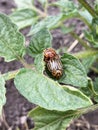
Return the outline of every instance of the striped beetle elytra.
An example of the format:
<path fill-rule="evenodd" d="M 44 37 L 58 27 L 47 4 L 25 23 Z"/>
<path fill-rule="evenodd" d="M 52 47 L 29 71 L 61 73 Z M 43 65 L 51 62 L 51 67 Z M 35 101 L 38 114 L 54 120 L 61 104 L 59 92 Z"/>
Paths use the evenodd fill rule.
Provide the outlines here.
<path fill-rule="evenodd" d="M 44 50 L 44 60 L 49 71 L 52 75 L 54 77 L 57 79 L 58 79 L 62 76 L 63 72 L 63 69 L 61 61 L 59 56 L 55 51 L 55 50 L 51 48 L 48 48 Z"/>

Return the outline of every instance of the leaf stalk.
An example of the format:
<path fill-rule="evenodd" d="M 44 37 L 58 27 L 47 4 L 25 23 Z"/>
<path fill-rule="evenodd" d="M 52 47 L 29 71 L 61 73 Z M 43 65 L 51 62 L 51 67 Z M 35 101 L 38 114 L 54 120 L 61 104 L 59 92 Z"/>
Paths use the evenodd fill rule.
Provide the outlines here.
<path fill-rule="evenodd" d="M 43 17 L 46 17 L 48 15 L 46 13 L 40 10 L 34 6 L 32 4 L 32 9 Z"/>
<path fill-rule="evenodd" d="M 88 4 L 86 0 L 78 0 L 79 3 L 83 5 L 83 7 L 85 7 L 91 15 L 95 18 L 97 15 L 94 9 Z"/>
<path fill-rule="evenodd" d="M 81 108 L 79 111 L 81 112 L 78 113 L 85 114 L 87 113 L 95 110 L 98 109 L 98 104 L 96 104 L 85 108 Z"/>
<path fill-rule="evenodd" d="M 90 49 L 89 45 L 86 43 L 88 42 L 86 42 L 82 39 L 75 33 L 74 32 L 70 32 L 70 33 L 72 36 L 73 37 L 78 40 L 81 44 L 83 46 L 87 49 Z"/>
<path fill-rule="evenodd" d="M 88 49 L 90 50 L 83 51 L 76 53 L 74 53 L 74 56 L 80 59 L 85 58 L 96 55 L 98 55 L 98 50 L 96 49 Z"/>

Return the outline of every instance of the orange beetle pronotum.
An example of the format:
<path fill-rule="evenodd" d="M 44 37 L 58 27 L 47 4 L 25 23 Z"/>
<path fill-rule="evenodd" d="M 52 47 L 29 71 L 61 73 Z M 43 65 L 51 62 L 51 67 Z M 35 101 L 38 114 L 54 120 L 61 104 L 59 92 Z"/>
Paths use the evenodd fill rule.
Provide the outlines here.
<path fill-rule="evenodd" d="M 52 75 L 54 77 L 58 79 L 62 76 L 63 72 L 63 69 L 61 61 L 59 56 L 55 51 L 55 50 L 51 48 L 48 48 L 44 50 L 44 60 L 46 63 L 46 65 L 48 69 Z"/>
<path fill-rule="evenodd" d="M 55 58 L 56 54 L 57 55 L 54 49 L 52 48 L 48 48 L 44 50 L 44 61 L 47 62 L 52 59 Z"/>

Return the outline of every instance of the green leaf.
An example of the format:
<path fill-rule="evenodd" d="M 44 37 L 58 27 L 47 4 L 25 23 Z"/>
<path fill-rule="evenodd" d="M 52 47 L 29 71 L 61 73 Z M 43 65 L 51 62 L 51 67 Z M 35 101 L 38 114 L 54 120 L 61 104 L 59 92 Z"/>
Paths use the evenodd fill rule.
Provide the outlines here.
<path fill-rule="evenodd" d="M 92 93 L 93 97 L 95 95 L 97 95 L 97 92 L 95 91 L 93 82 L 91 78 L 88 78 L 88 87 Z"/>
<path fill-rule="evenodd" d="M 5 95 L 6 91 L 5 86 L 5 82 L 2 76 L 0 74 L 0 116 L 2 112 L 2 108 L 5 103 L 6 103 L 6 99 Z"/>
<path fill-rule="evenodd" d="M 87 87 L 83 88 L 85 87 L 80 88 L 80 92 L 81 91 L 90 98 L 91 98 L 95 95 L 96 95 L 95 91 L 94 90 L 93 82 L 91 78 L 88 78 L 88 83 Z"/>
<path fill-rule="evenodd" d="M 79 10 L 78 13 L 84 18 L 89 22 L 87 23 L 90 23 L 91 25 L 93 18 L 90 13 L 86 10 Z"/>
<path fill-rule="evenodd" d="M 77 7 L 74 3 L 73 1 L 67 0 L 58 0 L 58 1 L 51 4 L 57 6 L 61 8 L 61 10 L 63 10 L 67 12 L 73 11 L 73 10 L 77 8 Z"/>
<path fill-rule="evenodd" d="M 71 55 L 66 53 L 64 53 L 64 54 L 61 58 L 61 59 L 63 66 L 63 72 L 64 70 L 63 75 L 59 81 L 61 83 L 68 84 L 79 87 L 86 87 L 88 82 L 87 77 L 87 75 L 85 70 L 83 66 L 78 59 Z"/>
<path fill-rule="evenodd" d="M 95 79 L 94 83 L 91 78 L 88 78 L 88 86 L 85 88 L 80 89 L 81 91 L 91 99 L 92 99 L 97 102 L 98 102 L 98 78 L 95 78 Z"/>
<path fill-rule="evenodd" d="M 67 27 L 63 25 L 61 27 L 61 32 L 62 30 L 63 34 L 67 34 L 73 31 L 74 31 L 75 28 L 71 26 L 72 27 Z"/>
<path fill-rule="evenodd" d="M 94 89 L 97 96 L 98 94 L 98 78 L 96 77 L 94 81 Z"/>
<path fill-rule="evenodd" d="M 47 16 L 46 18 L 39 22 L 35 25 L 32 26 L 30 31 L 28 35 L 32 35 L 36 33 L 42 29 L 42 28 L 47 27 L 49 29 L 51 29 L 57 27 L 58 22 L 62 19 L 63 15 L 61 14 L 54 16 Z"/>
<path fill-rule="evenodd" d="M 95 3 L 94 7 L 96 8 L 94 8 L 97 14 L 98 12 L 98 0 L 95 0 L 94 5 Z"/>
<path fill-rule="evenodd" d="M 98 35 L 94 34 L 96 31 L 96 30 L 92 32 L 85 31 L 85 37 L 94 48 L 98 48 Z"/>
<path fill-rule="evenodd" d="M 22 69 L 16 76 L 14 82 L 16 87 L 21 94 L 27 99 L 31 102 L 49 110 L 56 110 L 63 111 L 72 110 L 76 110 L 78 108 L 87 107 L 85 106 L 90 106 L 92 104 L 89 98 L 86 97 L 83 93 L 78 90 L 74 88 L 72 88 L 65 86 L 65 90 L 63 89 L 61 85 L 60 85 L 56 82 L 47 77 L 46 76 L 39 73 L 38 72 L 27 69 Z"/>
<path fill-rule="evenodd" d="M 98 102 L 98 78 L 95 78 L 95 79 L 94 83 L 91 78 L 88 78 L 88 86 L 85 88 L 80 89 L 81 91 L 91 99 L 94 99 L 94 101 Z"/>
<path fill-rule="evenodd" d="M 94 102 L 95 100 L 98 104 L 98 96 L 97 94 L 94 98 Z"/>
<path fill-rule="evenodd" d="M 33 2 L 33 0 L 14 0 L 18 8 L 30 8 L 32 6 Z"/>
<path fill-rule="evenodd" d="M 65 130 L 68 126 L 71 121 L 79 116 L 79 113 L 76 111 L 69 111 L 63 112 L 55 111 L 51 111 L 38 107 L 30 111 L 28 116 L 29 116 L 34 120 L 35 124 L 34 130 Z"/>
<path fill-rule="evenodd" d="M 23 35 L 19 32 L 16 25 L 12 23 L 8 16 L 4 15 L 5 14 L 0 14 L 0 56 L 1 56 L 5 58 L 5 61 L 11 61 L 16 59 L 20 59 L 20 57 L 22 57 L 24 53 L 25 49 L 24 45 L 23 45 L 25 41 L 25 39 Z"/>
<path fill-rule="evenodd" d="M 43 53 L 38 55 L 35 57 L 35 58 L 34 62 L 36 70 L 40 73 L 44 73 L 43 72 L 45 68 L 45 64 L 43 60 L 44 58 Z"/>
<path fill-rule="evenodd" d="M 87 73 L 89 72 L 90 68 L 96 60 L 97 58 L 97 56 L 92 56 L 82 59 L 82 63 L 84 66 Z"/>
<path fill-rule="evenodd" d="M 83 92 L 87 97 L 91 98 L 92 96 L 92 94 L 89 88 L 89 86 L 87 87 L 82 87 L 78 89 Z"/>
<path fill-rule="evenodd" d="M 52 29 L 59 28 L 57 27 L 61 26 L 61 20 L 62 22 L 71 18 L 77 17 L 77 10 L 72 10 L 74 11 L 70 12 L 62 14 L 62 13 L 55 16 L 48 16 L 44 19 L 31 27 L 31 29 L 28 35 L 33 35 L 34 34 L 43 28 L 43 27 L 47 27 L 49 30 Z"/>
<path fill-rule="evenodd" d="M 96 95 L 94 89 L 93 82 L 91 78 L 88 78 L 88 83 L 87 87 L 82 87 L 78 89 L 83 92 L 85 95 L 91 99 L 92 99 L 93 96 Z"/>
<path fill-rule="evenodd" d="M 92 26 L 92 30 L 90 32 L 86 31 L 85 32 L 85 37 L 90 43 L 92 47 L 97 48 L 98 48 L 98 18 L 96 17 L 97 18 L 93 18 L 91 28 Z"/>
<path fill-rule="evenodd" d="M 43 52 L 43 50 L 47 48 L 53 46 L 51 44 L 52 38 L 50 32 L 45 28 L 41 29 L 40 31 L 33 35 L 33 37 L 31 39 L 29 46 L 27 48 L 27 52 L 33 57 L 37 56 L 38 55 Z"/>
<path fill-rule="evenodd" d="M 38 18 L 35 16 L 37 16 L 36 12 L 31 9 L 22 9 L 20 10 L 15 10 L 10 16 L 10 17 L 14 23 L 18 26 L 19 29 L 21 29 L 25 27 L 30 26 L 34 24 L 36 23 L 34 22 L 36 22 Z"/>

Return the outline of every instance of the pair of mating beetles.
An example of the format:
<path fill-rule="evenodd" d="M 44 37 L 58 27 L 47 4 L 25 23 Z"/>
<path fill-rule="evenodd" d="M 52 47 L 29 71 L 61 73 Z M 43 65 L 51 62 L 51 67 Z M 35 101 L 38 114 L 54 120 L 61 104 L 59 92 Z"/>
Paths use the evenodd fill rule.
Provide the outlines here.
<path fill-rule="evenodd" d="M 44 60 L 48 69 L 54 78 L 55 77 L 57 79 L 58 79 L 62 76 L 63 72 L 63 69 L 61 61 L 59 56 L 54 49 L 50 48 L 48 48 L 44 50 Z"/>

